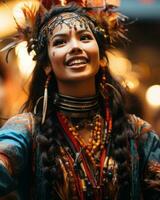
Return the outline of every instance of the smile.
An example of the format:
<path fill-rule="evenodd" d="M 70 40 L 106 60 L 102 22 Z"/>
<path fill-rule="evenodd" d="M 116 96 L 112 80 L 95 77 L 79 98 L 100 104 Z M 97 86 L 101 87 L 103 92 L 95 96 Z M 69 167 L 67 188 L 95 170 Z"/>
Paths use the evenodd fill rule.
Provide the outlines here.
<path fill-rule="evenodd" d="M 87 62 L 89 61 L 85 58 L 75 58 L 73 59 L 69 59 L 66 63 L 67 66 L 82 65 L 89 63 Z"/>

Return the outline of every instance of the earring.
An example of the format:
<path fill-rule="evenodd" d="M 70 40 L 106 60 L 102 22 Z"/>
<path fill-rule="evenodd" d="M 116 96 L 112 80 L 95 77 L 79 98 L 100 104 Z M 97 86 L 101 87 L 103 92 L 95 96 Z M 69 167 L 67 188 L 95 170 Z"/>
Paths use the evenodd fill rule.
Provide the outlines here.
<path fill-rule="evenodd" d="M 106 57 L 102 57 L 104 58 L 100 60 L 99 63 L 100 67 L 102 71 L 102 75 L 101 82 L 103 85 L 105 84 L 107 79 L 106 78 L 106 71 L 107 65 L 107 61 Z"/>
<path fill-rule="evenodd" d="M 107 65 L 107 61 L 105 57 L 99 61 L 101 62 L 99 63 L 102 71 L 102 75 L 100 85 L 101 89 L 100 90 L 102 95 L 105 100 L 106 120 L 105 118 L 106 122 L 107 130 L 106 128 L 107 134 L 106 132 L 107 138 L 107 143 L 110 139 L 110 134 L 112 130 L 112 118 L 109 102 L 108 87 L 108 86 L 112 85 L 107 83 L 107 79 L 106 75 L 107 75 L 106 71 Z"/>
<path fill-rule="evenodd" d="M 105 86 L 107 78 L 106 77 L 106 73 L 107 61 L 105 57 L 102 57 L 104 58 L 100 60 L 99 63 L 100 68 L 102 73 L 101 76 L 100 85 L 100 89 L 101 95 L 102 95 L 104 99 L 106 99 L 106 95 L 107 91 Z"/>
<path fill-rule="evenodd" d="M 48 75 L 47 79 L 46 79 L 44 91 L 43 102 L 42 116 L 42 120 L 41 124 L 43 124 L 45 120 L 47 111 L 48 101 L 48 88 L 49 82 L 51 78 L 51 75 Z"/>
<path fill-rule="evenodd" d="M 102 95 L 105 99 L 106 97 L 107 92 L 108 94 L 108 87 L 109 87 L 114 90 L 114 91 L 118 98 L 121 98 L 121 94 L 120 93 L 112 84 L 108 83 L 107 84 L 107 80 L 106 75 L 107 75 L 106 71 L 107 65 L 107 61 L 105 57 L 104 58 L 99 61 L 99 62 L 102 72 L 101 80 L 100 85 L 101 89 L 103 94 Z"/>

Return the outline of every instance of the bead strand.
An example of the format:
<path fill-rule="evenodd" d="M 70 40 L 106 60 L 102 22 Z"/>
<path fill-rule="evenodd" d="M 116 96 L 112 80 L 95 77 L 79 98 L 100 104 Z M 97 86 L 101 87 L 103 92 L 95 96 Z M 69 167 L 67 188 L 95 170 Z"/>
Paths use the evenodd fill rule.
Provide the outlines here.
<path fill-rule="evenodd" d="M 103 121 L 101 116 L 98 114 L 97 116 L 96 114 L 94 125 L 92 130 L 91 131 L 91 135 L 89 139 L 87 145 L 85 142 L 81 135 L 80 135 L 78 131 L 69 121 L 64 115 L 62 115 L 65 123 L 68 123 L 69 132 L 73 135 L 74 139 L 79 143 L 82 148 L 84 148 L 87 155 L 90 160 L 94 166 L 96 166 L 95 159 L 94 157 L 97 152 L 103 148 L 104 148 L 104 145 L 106 138 L 105 134 L 102 134 L 103 131 L 102 130 L 103 123 L 101 122 Z"/>

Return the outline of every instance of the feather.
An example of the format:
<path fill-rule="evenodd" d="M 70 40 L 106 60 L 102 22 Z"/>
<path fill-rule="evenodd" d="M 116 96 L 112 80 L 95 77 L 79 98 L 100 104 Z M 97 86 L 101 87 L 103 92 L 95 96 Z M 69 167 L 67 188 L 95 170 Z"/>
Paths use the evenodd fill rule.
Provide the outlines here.
<path fill-rule="evenodd" d="M 16 47 L 14 46 L 13 46 L 9 49 L 8 50 L 6 56 L 6 61 L 8 64 L 9 53 Z"/>
<path fill-rule="evenodd" d="M 15 47 L 18 43 L 22 42 L 19 40 L 17 41 L 15 41 L 11 42 L 7 45 L 1 49 L 0 48 L 0 52 L 8 51 L 10 48 Z"/>
<path fill-rule="evenodd" d="M 44 7 L 45 8 L 48 10 L 50 9 L 53 3 L 53 1 L 51 0 L 41 0 L 40 2 Z M 58 1 L 54 1 L 55 4 L 57 4 L 61 3 Z M 58 2 L 59 2 L 60 3 L 58 3 Z"/>
<path fill-rule="evenodd" d="M 96 20 L 107 33 L 105 34 L 108 34 L 110 38 L 110 42 L 113 43 L 119 39 L 123 39 L 127 40 L 127 36 L 126 38 L 125 34 L 127 30 L 126 28 L 125 30 L 125 22 L 127 18 L 126 16 L 119 14 L 121 13 L 116 12 L 115 7 L 110 5 L 106 5 L 105 9 L 98 13 L 98 12 L 91 13 L 90 16 Z"/>
<path fill-rule="evenodd" d="M 106 0 L 105 2 L 109 5 L 120 6 L 120 0 Z"/>
<path fill-rule="evenodd" d="M 96 8 L 100 7 L 98 8 L 102 7 L 105 7 L 106 3 L 105 0 L 91 0 L 89 1 L 85 1 L 84 5 L 87 5 L 89 7 L 98 7 Z"/>
<path fill-rule="evenodd" d="M 20 8 L 23 14 L 23 23 L 20 17 L 20 19 L 15 17 L 13 17 L 16 24 L 17 31 L 17 35 L 11 37 L 6 39 L 10 39 L 12 41 L 0 50 L 0 52 L 8 50 L 7 57 L 9 53 L 19 42 L 26 41 L 28 42 L 28 48 L 30 44 L 31 45 L 30 39 L 32 38 L 36 38 L 37 37 L 37 33 L 39 29 L 39 25 L 40 25 L 46 12 L 48 12 L 51 8 L 51 7 L 55 5 L 59 5 L 63 6 L 72 1 L 73 2 L 72 0 L 40 0 L 40 4 L 39 8 L 37 8 L 37 4 L 32 4 L 24 3 L 22 7 Z M 101 0 L 76 0 L 74 2 L 83 7 L 86 7 L 90 5 L 89 9 L 88 10 L 88 15 L 89 15 L 98 22 L 99 26 L 101 29 L 102 33 L 106 36 L 110 38 L 111 43 L 115 42 L 118 38 L 127 39 L 124 32 L 128 31 L 124 28 L 124 25 L 125 17 L 123 16 L 119 13 L 114 10 L 115 6 L 112 5 L 108 2 L 119 2 L 119 0 L 113 0 L 109 1 Z M 0 38 L 0 42 L 4 42 L 6 40 Z M 5 2 L 6 1 L 1 2 L 7 6 Z M 103 7 L 100 10 L 99 7 Z M 93 8 L 98 8 L 96 9 L 91 9 Z"/>
<path fill-rule="evenodd" d="M 26 4 L 24 4 L 24 5 L 21 9 L 24 15 L 24 17 L 25 21 L 23 23 L 18 20 L 14 17 L 14 20 L 16 24 L 18 33 L 19 33 L 19 37 L 24 40 L 29 41 L 30 38 L 32 38 L 32 34 L 33 36 L 36 21 L 36 17 L 38 12 L 38 10 L 35 4 L 33 4 L 30 6 Z"/>
<path fill-rule="evenodd" d="M 75 0 L 74 2 L 80 6 L 85 7 L 89 6 L 90 7 L 104 7 L 105 3 L 105 0 L 88 0 L 90 1 L 84 0 Z M 61 5 L 63 6 L 69 3 L 73 2 L 73 0 L 41 0 L 41 4 L 48 10 L 54 5 Z"/>
<path fill-rule="evenodd" d="M 22 12 L 24 17 L 24 19 L 23 23 L 21 18 L 15 19 L 17 18 L 13 16 L 14 22 L 15 20 L 17 32 L 16 35 L 12 36 L 9 37 L 4 39 L 0 39 L 0 42 L 4 42 L 9 44 L 6 45 L 6 46 L 0 49 L 0 53 L 1 52 L 7 51 L 6 60 L 8 63 L 8 58 L 10 51 L 16 47 L 20 42 L 25 41 L 29 42 L 29 41 L 33 36 L 34 32 L 36 29 L 35 25 L 36 23 L 36 17 L 39 12 L 40 12 L 40 8 L 38 11 L 38 7 L 37 4 L 28 4 L 26 3 L 20 8 Z M 11 42 L 8 43 L 8 41 L 8 40 Z"/>

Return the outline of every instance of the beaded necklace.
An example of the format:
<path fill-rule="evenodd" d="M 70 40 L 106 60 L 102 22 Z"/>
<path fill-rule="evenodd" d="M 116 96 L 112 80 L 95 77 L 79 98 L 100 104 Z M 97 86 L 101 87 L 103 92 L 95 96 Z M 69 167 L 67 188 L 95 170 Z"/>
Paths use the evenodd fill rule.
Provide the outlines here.
<path fill-rule="evenodd" d="M 93 127 L 94 128 L 89 131 L 91 132 L 90 137 L 87 144 L 86 143 L 79 133 L 76 127 L 73 126 L 68 120 L 66 116 L 61 113 L 61 117 L 63 118 L 64 122 L 68 123 L 67 126 L 68 126 L 68 130 L 70 133 L 81 147 L 86 152 L 87 156 L 94 166 L 96 166 L 95 159 L 94 157 L 97 152 L 104 148 L 104 146 L 106 139 L 106 134 L 102 134 L 102 130 L 103 126 L 102 120 L 103 120 L 101 116 L 98 113 L 94 118 Z"/>
<path fill-rule="evenodd" d="M 101 200 L 104 195 L 103 192 L 105 187 L 103 186 L 109 181 L 108 174 L 112 180 L 112 170 L 108 171 L 109 158 L 107 157 L 108 151 L 106 148 L 106 144 L 109 144 L 109 141 L 111 129 L 111 123 L 109 119 L 106 127 L 107 123 L 103 124 L 103 119 L 99 114 L 95 118 L 94 127 L 91 131 L 91 135 L 87 144 L 84 141 L 74 126 L 70 122 L 66 116 L 62 113 L 57 113 L 57 116 L 61 125 L 63 128 L 66 135 L 74 147 L 76 152 L 75 159 L 71 158 L 67 151 L 64 150 L 60 152 L 63 154 L 63 159 L 68 170 L 68 174 L 70 177 L 72 184 L 75 183 L 75 186 L 72 188 L 73 196 L 75 195 L 74 199 L 79 199 L 81 200 L 93 198 L 96 200 Z M 95 158 L 96 152 L 99 152 L 99 159 L 97 164 Z M 98 176 L 95 175 L 95 172 L 98 172 Z M 106 115 L 110 120 L 110 116 Z M 103 128 L 106 131 L 102 131 Z"/>

